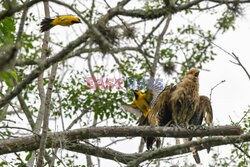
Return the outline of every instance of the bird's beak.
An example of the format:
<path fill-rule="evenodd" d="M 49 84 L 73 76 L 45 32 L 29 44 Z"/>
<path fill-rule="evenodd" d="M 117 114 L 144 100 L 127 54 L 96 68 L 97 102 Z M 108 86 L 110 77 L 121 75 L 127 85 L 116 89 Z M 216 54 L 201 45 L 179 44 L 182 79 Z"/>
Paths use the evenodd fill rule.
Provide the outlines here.
<path fill-rule="evenodd" d="M 195 77 L 198 78 L 200 70 L 199 72 L 198 70 L 195 74 Z"/>

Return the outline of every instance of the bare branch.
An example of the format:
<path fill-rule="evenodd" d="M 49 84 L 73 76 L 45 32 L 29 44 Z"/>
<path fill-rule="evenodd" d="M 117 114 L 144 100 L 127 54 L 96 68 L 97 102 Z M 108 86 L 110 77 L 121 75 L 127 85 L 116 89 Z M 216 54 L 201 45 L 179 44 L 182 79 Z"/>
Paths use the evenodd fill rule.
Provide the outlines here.
<path fill-rule="evenodd" d="M 29 60 L 25 61 L 17 61 L 15 62 L 15 66 L 20 66 L 33 65 L 38 65 L 38 60 Z"/>
<path fill-rule="evenodd" d="M 235 53 L 231 52 L 233 53 L 228 55 L 232 56 L 237 62 L 237 63 L 231 61 L 232 63 L 240 66 L 245 72 L 248 77 L 249 81 L 250 79 L 250 75 L 246 69 L 242 64 L 239 58 L 239 57 L 236 56 Z"/>
<path fill-rule="evenodd" d="M 171 20 L 171 15 L 168 15 L 165 26 L 164 27 L 160 35 L 158 36 L 156 49 L 155 52 L 153 65 L 151 71 L 150 77 L 153 78 L 155 77 L 155 75 L 157 67 L 157 63 L 159 60 L 160 55 L 159 57 L 160 52 L 161 42 L 163 38 L 163 37 L 167 30 L 169 26 L 169 24 Z"/>
<path fill-rule="evenodd" d="M 48 114 L 48 110 L 46 109 L 50 108 L 46 106 L 47 100 L 47 95 L 45 95 L 43 76 L 44 73 L 41 73 L 38 78 L 38 87 L 40 99 L 41 103 L 40 102 L 40 107 L 34 130 L 36 133 L 40 133 L 40 131 L 42 123 L 43 121 L 43 129 L 40 144 L 40 148 L 38 156 L 37 165 L 38 167 L 42 167 L 45 150 L 46 141 L 47 133 L 46 125 L 45 124 L 49 122 L 46 122 L 46 118 Z M 43 41 L 42 48 L 41 63 L 44 63 L 46 60 L 47 55 L 48 51 L 48 43 L 49 39 L 50 31 L 45 31 Z M 44 1 L 43 3 L 44 5 L 45 17 L 48 18 L 50 17 L 50 14 L 48 1 Z M 36 154 L 32 153 L 32 157 L 30 158 L 28 163 L 33 165 L 34 163 L 34 159 L 35 155 Z"/>
<path fill-rule="evenodd" d="M 213 87 L 211 89 L 210 94 L 210 98 L 209 98 L 211 102 L 211 99 L 212 93 L 215 88 L 221 84 L 225 82 L 225 80 L 222 80 L 222 81 L 218 83 Z"/>

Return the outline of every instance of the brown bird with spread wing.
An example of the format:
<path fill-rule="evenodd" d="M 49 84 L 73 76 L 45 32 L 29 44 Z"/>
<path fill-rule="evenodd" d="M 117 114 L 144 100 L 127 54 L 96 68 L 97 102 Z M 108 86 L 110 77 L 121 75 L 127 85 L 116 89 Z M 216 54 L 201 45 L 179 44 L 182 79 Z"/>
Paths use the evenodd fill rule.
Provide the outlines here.
<path fill-rule="evenodd" d="M 205 112 L 207 113 L 206 120 L 212 122 L 212 112 L 211 105 L 209 99 L 208 100 L 202 96 L 200 97 L 198 93 L 199 89 L 199 69 L 194 68 L 187 72 L 181 82 L 174 86 L 168 86 L 160 93 L 150 111 L 148 117 L 148 121 L 150 125 L 157 126 L 166 126 L 173 125 L 178 126 L 185 125 L 187 126 L 191 124 L 201 124 Z M 200 159 L 198 153 L 195 148 L 191 147 L 190 149 L 193 153 L 196 162 L 200 164 Z M 147 143 L 147 147 L 152 148 L 154 141 L 148 138 Z M 186 142 L 188 140 L 183 140 Z"/>
<path fill-rule="evenodd" d="M 173 124 L 178 126 L 181 125 L 188 125 L 190 120 L 194 114 L 199 103 L 200 98 L 198 93 L 199 89 L 199 82 L 198 78 L 199 74 L 199 70 L 195 68 L 187 72 L 181 82 L 174 86 L 167 86 L 157 98 L 149 114 L 149 121 L 150 125 L 152 125 L 159 126 L 157 125 L 163 126 Z"/>

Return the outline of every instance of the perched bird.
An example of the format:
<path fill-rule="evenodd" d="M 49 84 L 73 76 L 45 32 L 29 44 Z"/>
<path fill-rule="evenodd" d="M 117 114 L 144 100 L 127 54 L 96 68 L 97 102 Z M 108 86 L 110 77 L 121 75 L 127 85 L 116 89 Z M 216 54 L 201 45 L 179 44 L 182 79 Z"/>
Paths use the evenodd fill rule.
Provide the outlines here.
<path fill-rule="evenodd" d="M 69 26 L 74 24 L 77 23 L 81 23 L 80 19 L 78 17 L 66 15 L 64 16 L 58 16 L 53 19 L 49 18 L 47 18 L 43 19 L 41 23 L 41 27 L 40 31 L 42 32 L 50 30 L 51 28 L 57 25 L 65 26 Z"/>
<path fill-rule="evenodd" d="M 167 86 L 159 95 L 155 101 L 148 116 L 148 121 L 150 125 L 157 126 L 171 126 L 169 125 L 181 126 L 183 125 L 188 126 L 198 107 L 200 102 L 200 97 L 198 92 L 199 90 L 199 69 L 194 68 L 188 71 L 187 71 L 184 77 L 181 82 L 174 86 Z M 198 164 L 199 162 L 199 156 L 195 148 L 189 148 L 193 153 L 195 159 Z M 154 141 L 152 138 L 148 138 L 147 145 L 148 148 L 152 148 Z M 184 142 L 188 142 L 185 139 Z"/>
<path fill-rule="evenodd" d="M 194 114 L 199 103 L 199 93 L 198 95 L 199 87 L 199 82 L 198 78 L 199 74 L 199 70 L 195 68 L 194 68 L 184 74 L 185 75 L 181 82 L 174 86 L 166 86 L 164 90 L 160 93 L 152 107 L 149 116 L 149 121 L 150 125 L 162 126 L 173 124 L 178 126 L 181 125 L 188 125 L 190 120 Z"/>

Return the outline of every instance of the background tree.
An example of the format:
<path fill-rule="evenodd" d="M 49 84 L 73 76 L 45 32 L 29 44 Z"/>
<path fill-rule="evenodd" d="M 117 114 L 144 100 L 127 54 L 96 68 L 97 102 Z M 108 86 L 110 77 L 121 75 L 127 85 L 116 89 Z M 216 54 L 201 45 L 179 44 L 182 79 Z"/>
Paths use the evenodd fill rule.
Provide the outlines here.
<path fill-rule="evenodd" d="M 194 141 L 177 147 L 171 146 L 156 150 L 135 154 L 124 153 L 123 149 L 118 152 L 114 144 L 122 141 L 137 140 L 133 136 L 139 136 L 151 133 L 156 136 L 172 136 L 169 131 L 152 131 L 153 129 L 140 127 L 133 129 L 126 129 L 115 127 L 95 129 L 94 126 L 113 125 L 127 127 L 135 124 L 136 118 L 122 110 L 121 106 L 134 98 L 131 89 L 146 89 L 145 82 L 149 79 L 164 78 L 158 81 L 159 86 L 178 82 L 188 69 L 195 67 L 202 70 L 204 65 L 214 60 L 216 56 L 215 48 L 219 48 L 231 56 L 236 64 L 240 66 L 250 79 L 247 70 L 236 55 L 227 51 L 215 44 L 215 40 L 231 29 L 235 29 L 235 21 L 242 16 L 250 1 L 246 0 L 239 0 L 225 1 L 215 0 L 205 1 L 201 0 L 167 1 L 157 0 L 137 1 L 123 0 L 111 2 L 104 0 L 71 1 L 43 0 L 5 0 L 0 2 L 1 6 L 0 19 L 0 89 L 1 96 L 0 105 L 1 162 L 0 166 L 31 166 L 44 164 L 50 166 L 92 166 L 96 163 L 100 166 L 104 166 L 98 157 L 96 162 L 90 155 L 113 160 L 119 164 L 134 166 L 140 163 L 158 166 L 169 164 L 178 164 L 178 158 L 173 155 L 180 155 L 189 152 L 189 145 L 201 145 Z M 208 142 L 213 146 L 228 144 L 233 144 L 232 150 L 226 158 L 220 157 L 220 153 L 215 151 L 213 157 L 214 161 L 210 162 L 210 166 L 226 166 L 230 165 L 247 166 L 249 162 L 249 123 L 249 108 L 241 118 L 232 119 L 232 124 L 242 125 L 246 135 L 231 137 L 214 137 L 205 139 L 200 142 Z M 72 14 L 80 18 L 84 24 L 69 27 L 55 27 L 49 32 L 39 33 L 39 24 L 44 16 L 47 17 L 66 14 Z M 198 15 L 205 15 L 212 20 L 210 26 L 206 27 L 198 22 L 192 20 Z M 234 130 L 232 126 L 223 133 L 216 129 L 210 129 L 213 136 L 227 135 Z M 205 131 L 197 132 L 193 136 L 203 136 L 209 133 Z M 178 135 L 173 137 L 185 137 L 186 130 Z M 182 165 L 193 166 L 191 162 L 185 161 Z M 82 161 L 82 155 L 86 155 L 86 160 Z M 101 137 L 111 137 L 105 140 Z M 240 131 L 236 127 L 238 136 Z M 141 146 L 139 152 L 144 151 Z M 118 136 L 122 138 L 111 138 Z M 146 132 L 141 132 L 140 128 Z M 77 130 L 71 129 L 82 128 Z"/>

